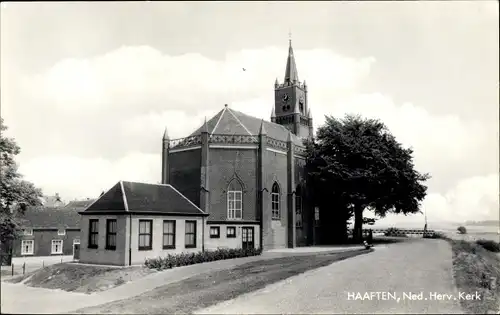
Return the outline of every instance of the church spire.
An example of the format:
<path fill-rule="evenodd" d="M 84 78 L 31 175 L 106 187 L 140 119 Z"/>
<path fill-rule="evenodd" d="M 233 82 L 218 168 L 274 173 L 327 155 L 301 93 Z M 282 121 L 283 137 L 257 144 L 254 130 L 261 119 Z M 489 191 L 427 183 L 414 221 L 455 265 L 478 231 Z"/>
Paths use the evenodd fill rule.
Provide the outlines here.
<path fill-rule="evenodd" d="M 294 54 L 292 46 L 291 37 L 289 40 L 289 50 L 287 60 L 284 82 L 285 84 L 287 83 L 292 84 L 298 82 L 298 73 L 295 61 Z"/>

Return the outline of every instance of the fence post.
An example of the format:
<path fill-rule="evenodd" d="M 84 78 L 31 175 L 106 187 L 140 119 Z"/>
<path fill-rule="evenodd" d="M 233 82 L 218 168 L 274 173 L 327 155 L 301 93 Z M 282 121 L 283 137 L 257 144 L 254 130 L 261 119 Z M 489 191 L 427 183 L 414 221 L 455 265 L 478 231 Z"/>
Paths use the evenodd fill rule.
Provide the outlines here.
<path fill-rule="evenodd" d="M 14 263 L 11 263 L 11 275 L 14 276 Z"/>
<path fill-rule="evenodd" d="M 42 268 L 44 268 L 44 260 L 42 260 Z"/>
<path fill-rule="evenodd" d="M 63 259 L 61 255 L 61 264 L 63 261 Z"/>
<path fill-rule="evenodd" d="M 24 261 L 23 266 L 23 276 L 25 274 L 25 270 L 26 264 Z"/>

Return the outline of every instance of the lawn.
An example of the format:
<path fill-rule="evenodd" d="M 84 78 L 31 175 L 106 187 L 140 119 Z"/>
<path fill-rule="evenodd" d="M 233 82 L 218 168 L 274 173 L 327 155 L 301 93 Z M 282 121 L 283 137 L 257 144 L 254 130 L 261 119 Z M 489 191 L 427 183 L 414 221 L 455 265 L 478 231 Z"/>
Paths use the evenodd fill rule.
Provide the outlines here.
<path fill-rule="evenodd" d="M 141 278 L 156 271 L 141 266 L 131 267 L 111 267 L 90 265 L 71 263 L 63 263 L 49 266 L 27 274 L 23 276 L 15 277 L 6 281 L 16 283 L 26 280 L 24 284 L 30 286 L 51 289 L 58 289 L 70 292 L 92 293 L 106 290 L 113 288 L 130 281 Z"/>
<path fill-rule="evenodd" d="M 260 289 L 270 284 L 313 269 L 328 265 L 334 262 L 371 252 L 373 250 L 358 250 L 342 252 L 284 257 L 251 262 L 228 269 L 204 273 L 187 279 L 160 287 L 130 299 L 111 302 L 95 307 L 80 309 L 75 313 L 121 313 L 160 314 L 189 313 L 215 304 L 224 301 L 232 299 L 240 295 Z"/>

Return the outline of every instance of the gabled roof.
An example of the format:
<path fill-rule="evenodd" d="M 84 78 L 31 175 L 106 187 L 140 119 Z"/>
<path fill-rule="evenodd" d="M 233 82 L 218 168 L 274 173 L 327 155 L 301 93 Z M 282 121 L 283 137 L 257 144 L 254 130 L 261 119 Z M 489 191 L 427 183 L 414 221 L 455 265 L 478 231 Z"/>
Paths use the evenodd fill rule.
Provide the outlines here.
<path fill-rule="evenodd" d="M 64 207 L 67 208 L 82 209 L 82 210 L 89 206 L 89 205 L 95 201 L 95 199 L 89 199 L 87 200 L 77 200 L 71 201 Z"/>
<path fill-rule="evenodd" d="M 278 124 L 260 119 L 229 108 L 227 106 L 210 119 L 207 122 L 208 132 L 211 134 L 226 135 L 247 135 L 258 136 L 263 121 L 264 123 L 264 127 L 267 132 L 267 136 L 274 139 L 286 142 L 288 138 L 289 130 L 283 126 Z M 295 145 L 304 146 L 302 140 L 292 133 L 292 140 Z M 203 125 L 190 135 L 192 136 L 200 135 L 204 127 Z"/>
<path fill-rule="evenodd" d="M 77 210 L 82 210 L 82 208 L 70 208 L 66 207 L 62 208 L 48 207 L 29 207 L 21 218 L 21 224 L 24 228 L 39 229 L 48 229 L 71 228 L 79 228 L 80 222 L 80 216 Z"/>
<path fill-rule="evenodd" d="M 172 185 L 142 183 L 136 182 L 120 181 L 109 190 L 98 198 L 95 202 L 88 206 L 81 214 L 104 213 L 136 213 L 168 215 L 193 215 L 204 216 L 208 215 L 178 191 Z"/>

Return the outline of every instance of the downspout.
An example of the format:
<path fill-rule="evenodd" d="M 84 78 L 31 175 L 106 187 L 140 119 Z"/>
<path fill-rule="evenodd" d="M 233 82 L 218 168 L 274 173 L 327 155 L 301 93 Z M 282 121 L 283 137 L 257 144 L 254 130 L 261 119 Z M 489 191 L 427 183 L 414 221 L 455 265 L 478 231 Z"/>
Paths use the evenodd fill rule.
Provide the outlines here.
<path fill-rule="evenodd" d="M 132 215 L 129 211 L 128 204 L 125 192 L 124 190 L 123 181 L 120 181 L 120 186 L 122 194 L 125 212 L 129 212 L 129 250 L 128 248 L 129 256 L 129 266 L 133 265 L 132 264 L 132 249 L 131 245 L 132 237 Z"/>
<path fill-rule="evenodd" d="M 205 236 L 204 232 L 205 222 L 205 218 L 206 217 L 202 216 L 202 252 L 205 252 Z"/>

